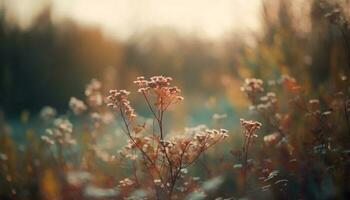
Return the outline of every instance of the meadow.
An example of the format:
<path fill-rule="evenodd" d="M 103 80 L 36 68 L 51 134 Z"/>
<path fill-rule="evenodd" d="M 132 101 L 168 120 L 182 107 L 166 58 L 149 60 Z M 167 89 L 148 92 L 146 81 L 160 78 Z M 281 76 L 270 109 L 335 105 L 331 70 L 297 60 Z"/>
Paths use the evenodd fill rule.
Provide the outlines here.
<path fill-rule="evenodd" d="M 220 40 L 212 41 L 199 36 L 182 34 L 171 29 L 161 28 L 136 34 L 127 41 L 118 41 L 103 34 L 98 28 L 85 26 L 68 19 L 64 23 L 56 24 L 50 19 L 51 11 L 49 6 L 40 13 L 32 26 L 24 30 L 8 21 L 5 8 L 0 14 L 0 97 L 0 199 L 126 199 L 130 200 L 149 199 L 183 199 L 187 200 L 212 199 L 218 200 L 251 199 L 348 199 L 350 195 L 350 71 L 350 6 L 348 1 L 337 1 L 315 0 L 299 4 L 284 0 L 265 0 L 261 8 L 261 33 L 231 33 Z"/>

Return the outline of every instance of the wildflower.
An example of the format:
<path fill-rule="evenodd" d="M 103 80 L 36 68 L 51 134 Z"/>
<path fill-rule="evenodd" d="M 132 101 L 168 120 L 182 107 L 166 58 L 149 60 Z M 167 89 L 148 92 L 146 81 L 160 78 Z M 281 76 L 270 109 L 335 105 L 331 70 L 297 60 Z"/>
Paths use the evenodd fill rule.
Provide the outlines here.
<path fill-rule="evenodd" d="M 252 79 L 245 79 L 245 81 L 244 85 L 240 88 L 242 92 L 246 93 L 247 96 L 250 96 L 256 93 L 259 93 L 264 91 L 263 87 L 263 81 L 260 79 L 250 78 Z"/>
<path fill-rule="evenodd" d="M 72 138 L 73 126 L 68 119 L 58 118 L 54 120 L 54 126 L 51 128 L 46 130 L 46 135 L 41 136 L 41 139 L 45 142 L 52 145 L 53 144 L 57 143 L 56 142 L 60 144 L 74 144 L 76 143 L 75 139 Z"/>
<path fill-rule="evenodd" d="M 90 83 L 86 86 L 85 93 L 85 94 L 87 98 L 87 102 L 90 106 L 94 107 L 101 106 L 103 102 L 103 100 L 101 92 L 102 85 L 101 82 L 95 79 L 92 79 Z"/>
<path fill-rule="evenodd" d="M 57 113 L 55 109 L 49 106 L 46 106 L 42 108 L 39 115 L 41 116 L 39 117 L 45 121 L 47 121 L 53 119 L 56 115 Z"/>
<path fill-rule="evenodd" d="M 266 144 L 272 144 L 276 143 L 278 139 L 280 136 L 280 134 L 278 133 L 273 133 L 265 136 L 264 137 L 263 139 Z"/>
<path fill-rule="evenodd" d="M 118 111 L 118 110 L 123 112 L 129 120 L 133 120 L 136 116 L 134 109 L 131 107 L 130 102 L 127 98 L 127 96 L 131 93 L 125 90 L 110 90 L 109 93 L 110 95 L 107 97 L 108 101 L 108 106 Z"/>
<path fill-rule="evenodd" d="M 101 82 L 96 79 L 92 79 L 90 83 L 87 86 L 85 90 L 85 94 L 86 96 L 90 96 L 92 95 L 101 89 L 102 85 Z"/>
<path fill-rule="evenodd" d="M 71 97 L 69 102 L 69 106 L 75 115 L 78 115 L 82 113 L 86 110 L 87 110 L 87 108 L 83 101 L 80 100 L 74 97 Z"/>
<path fill-rule="evenodd" d="M 187 172 L 186 168 L 196 161 L 200 156 L 204 152 L 210 147 L 229 136 L 228 135 L 228 130 L 224 129 L 208 129 L 203 124 L 194 128 L 185 128 L 185 134 L 178 135 L 173 137 L 163 137 L 163 113 L 170 106 L 184 99 L 180 94 L 182 91 L 175 86 L 171 86 L 172 77 L 154 76 L 147 80 L 141 76 L 134 82 L 138 87 L 138 91 L 143 95 L 159 126 L 159 135 L 155 134 L 146 136 L 137 133 L 145 129 L 146 123 L 142 125 L 133 124 L 129 123 L 126 119 L 132 120 L 136 116 L 134 110 L 130 105 L 128 98 L 129 92 L 125 90 L 111 90 L 107 98 L 108 106 L 121 113 L 124 120 L 125 127 L 124 131 L 129 138 L 127 143 L 119 153 L 122 158 L 128 158 L 132 160 L 143 159 L 143 164 L 150 169 L 150 173 L 157 172 L 157 179 L 153 180 L 154 184 L 161 190 L 166 190 L 166 192 L 171 194 L 173 188 L 178 177 L 183 177 Z M 130 179 L 125 179 L 119 182 L 121 186 L 125 186 L 129 185 Z M 138 154 L 135 154 L 135 150 L 139 150 Z M 227 116 L 219 116 L 219 118 L 223 118 Z M 155 125 L 151 122 L 149 126 Z"/>
<path fill-rule="evenodd" d="M 252 136 L 257 137 L 257 134 L 256 136 L 255 131 L 261 128 L 262 124 L 259 122 L 250 120 L 240 119 L 241 126 L 243 127 L 244 131 L 243 131 L 246 136 L 250 137 Z"/>
<path fill-rule="evenodd" d="M 139 86 L 138 92 L 139 92 L 145 95 L 149 95 L 152 90 L 156 97 L 155 105 L 158 109 L 163 111 L 165 110 L 171 105 L 183 100 L 184 98 L 180 95 L 181 91 L 178 87 L 174 86 L 170 86 L 171 84 L 172 78 L 170 77 L 158 76 L 154 76 L 149 79 L 151 80 L 146 80 L 145 78 L 141 76 L 142 77 L 137 77 L 137 80 L 133 82 Z"/>
<path fill-rule="evenodd" d="M 288 75 L 283 75 L 278 81 L 279 83 L 284 85 L 284 87 L 290 91 L 295 92 L 300 92 L 301 87 L 298 85 L 296 79 Z"/>
<path fill-rule="evenodd" d="M 268 92 L 266 95 L 266 96 L 261 97 L 260 100 L 264 102 L 268 102 L 275 103 L 277 102 L 276 94 L 272 92 Z"/>
<path fill-rule="evenodd" d="M 71 134 L 73 129 L 73 126 L 69 120 L 61 118 L 59 118 L 55 120 L 54 123 L 55 126 L 59 131 L 64 132 L 68 134 Z"/>

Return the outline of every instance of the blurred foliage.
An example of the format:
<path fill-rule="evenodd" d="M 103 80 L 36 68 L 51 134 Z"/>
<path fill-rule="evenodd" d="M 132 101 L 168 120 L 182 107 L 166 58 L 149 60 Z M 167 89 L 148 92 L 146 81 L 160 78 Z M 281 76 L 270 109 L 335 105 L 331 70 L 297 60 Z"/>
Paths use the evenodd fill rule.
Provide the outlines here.
<path fill-rule="evenodd" d="M 210 41 L 194 36 L 182 35 L 170 29 L 165 28 L 156 30 L 151 30 L 136 34 L 126 41 L 118 41 L 105 36 L 98 28 L 83 26 L 67 19 L 59 23 L 52 22 L 51 15 L 51 8 L 47 7 L 36 18 L 31 27 L 23 30 L 13 23 L 6 19 L 6 9 L 1 11 L 0 22 L 1 64 L 0 75 L 1 79 L 0 88 L 2 92 L 0 99 L 0 104 L 5 112 L 10 115 L 19 114 L 24 108 L 36 112 L 44 105 L 52 105 L 61 111 L 65 109 L 69 97 L 74 95 L 81 94 L 85 83 L 94 78 L 101 80 L 106 84 L 127 88 L 126 82 L 141 74 L 147 76 L 158 74 L 162 74 L 171 76 L 184 85 L 185 94 L 197 94 L 202 93 L 219 95 L 223 90 L 224 75 L 234 79 L 250 76 L 258 76 L 262 78 L 275 78 L 285 73 L 300 77 L 304 82 L 314 89 L 318 89 L 322 83 L 334 78 L 341 73 L 346 73 L 344 66 L 346 62 L 344 44 L 340 31 L 323 17 L 324 13 L 319 6 L 319 1 L 303 2 L 295 6 L 306 6 L 308 10 L 293 10 L 293 3 L 288 1 L 264 1 L 262 12 L 263 33 L 248 39 L 255 40 L 254 45 L 247 45 L 242 39 L 248 36 L 234 34 L 219 41 Z M 348 30 L 345 34 L 349 35 Z"/>

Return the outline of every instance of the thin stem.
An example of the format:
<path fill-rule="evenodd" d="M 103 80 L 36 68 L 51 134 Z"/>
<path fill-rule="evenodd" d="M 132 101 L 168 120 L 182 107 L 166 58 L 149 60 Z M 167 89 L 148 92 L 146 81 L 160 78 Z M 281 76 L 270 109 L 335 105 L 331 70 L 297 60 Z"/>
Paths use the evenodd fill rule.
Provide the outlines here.
<path fill-rule="evenodd" d="M 164 112 L 163 111 L 159 111 L 160 115 L 159 126 L 160 132 L 161 140 L 163 140 L 163 116 Z"/>
<path fill-rule="evenodd" d="M 180 173 L 183 168 L 182 166 L 183 158 L 184 155 L 190 143 L 186 144 L 186 145 L 181 154 L 179 160 L 179 168 L 178 166 L 176 173 L 175 171 L 174 179 L 171 184 L 170 190 L 169 193 L 169 197 L 171 198 L 176 182 L 178 177 Z"/>
<path fill-rule="evenodd" d="M 157 186 L 154 182 L 154 180 L 155 180 L 151 171 L 148 165 L 146 164 L 145 163 L 146 169 L 147 169 L 150 176 L 151 176 L 153 185 L 154 185 L 155 191 L 155 192 L 157 199 L 158 200 L 160 199 L 159 195 L 159 191 Z M 159 177 L 162 181 L 162 178 L 159 173 Z M 143 154 L 144 160 L 145 158 Z"/>
<path fill-rule="evenodd" d="M 159 122 L 159 119 L 151 105 L 149 99 L 148 99 L 146 94 L 144 93 L 146 92 L 142 92 L 143 95 L 150 110 L 158 122 Z"/>
<path fill-rule="evenodd" d="M 198 160 L 200 156 L 204 151 L 208 149 L 214 145 L 219 141 L 221 140 L 219 139 L 217 140 L 209 145 L 209 146 L 206 147 L 203 145 L 198 153 L 195 158 L 191 161 L 187 163 L 186 162 L 185 168 L 186 168 L 192 164 L 197 160 Z"/>
<path fill-rule="evenodd" d="M 246 137 L 245 141 L 246 139 L 245 145 L 243 149 L 244 154 L 243 167 L 243 182 L 244 192 L 243 190 L 244 194 L 246 192 L 247 184 L 247 175 L 248 159 L 248 155 L 250 143 L 252 136 L 253 133 L 249 132 L 251 133 L 248 133 L 248 137 Z"/>

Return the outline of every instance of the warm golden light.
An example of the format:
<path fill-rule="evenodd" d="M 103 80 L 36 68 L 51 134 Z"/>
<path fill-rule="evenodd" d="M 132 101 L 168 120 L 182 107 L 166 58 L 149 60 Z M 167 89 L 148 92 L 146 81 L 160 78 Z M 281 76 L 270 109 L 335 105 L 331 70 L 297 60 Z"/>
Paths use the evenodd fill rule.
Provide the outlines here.
<path fill-rule="evenodd" d="M 217 1 L 201 0 L 179 0 L 175 1 L 171 0 L 146 0 L 142 1 L 136 0 L 105 0 L 101 1 L 89 0 L 53 0 L 52 5 L 54 19 L 59 20 L 63 17 L 68 17 L 87 24 L 94 24 L 99 26 L 108 33 L 120 38 L 126 38 L 135 32 L 139 32 L 148 29 L 156 27 L 170 27 L 188 33 L 194 33 L 204 37 L 217 38 L 221 37 L 225 33 L 230 32 L 235 29 L 242 30 L 255 30 L 258 28 L 259 16 L 259 11 L 261 0 L 221 0 Z M 5 0 L 5 5 L 11 9 L 19 19 L 22 26 L 29 26 L 31 18 L 41 9 L 39 8 L 49 4 L 44 0 Z"/>

